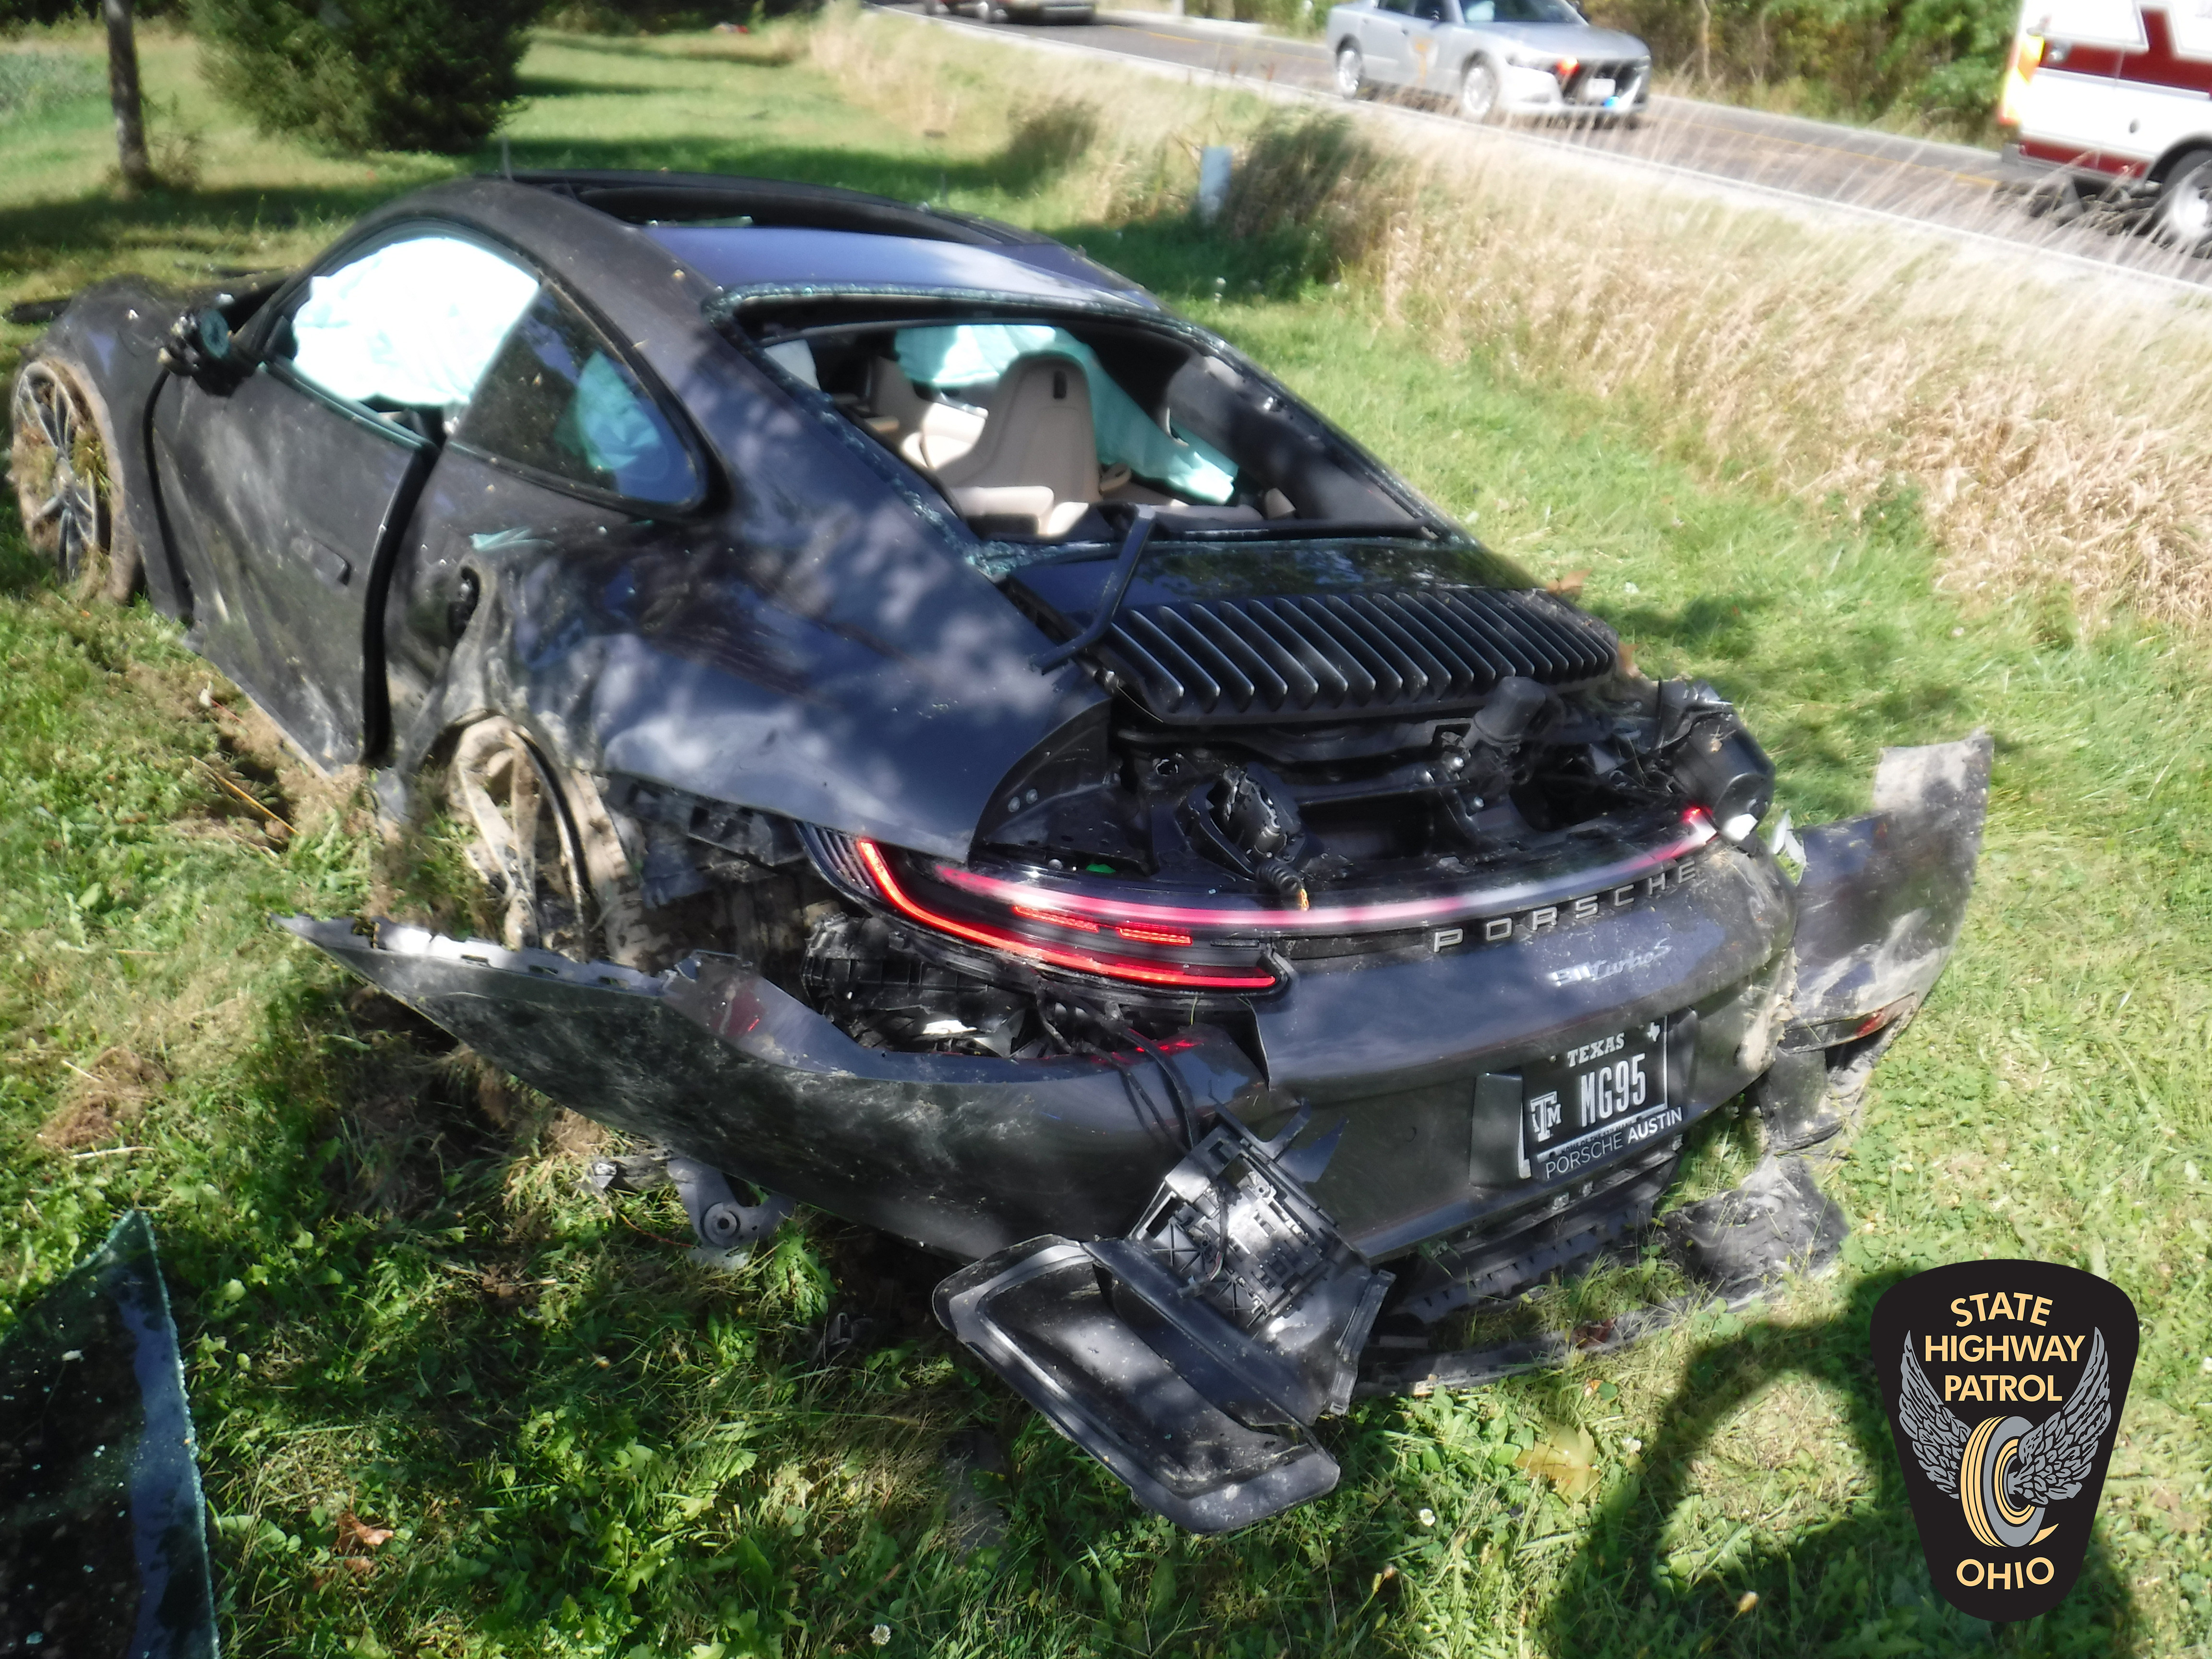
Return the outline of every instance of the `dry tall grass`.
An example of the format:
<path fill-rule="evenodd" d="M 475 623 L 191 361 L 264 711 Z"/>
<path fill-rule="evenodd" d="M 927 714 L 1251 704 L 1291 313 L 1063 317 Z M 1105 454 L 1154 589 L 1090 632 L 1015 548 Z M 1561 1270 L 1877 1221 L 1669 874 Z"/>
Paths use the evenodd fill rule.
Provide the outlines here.
<path fill-rule="evenodd" d="M 1601 398 L 1627 401 L 1642 424 L 1719 466 L 1755 466 L 1788 490 L 1816 498 L 1838 495 L 1856 510 L 1911 490 L 1945 553 L 1945 583 L 1989 598 L 2062 584 L 2090 614 L 2119 604 L 2175 623 L 2212 625 L 2212 562 L 2203 537 L 2212 520 L 2212 332 L 2200 307 L 2055 289 L 2010 266 L 1911 246 L 1881 233 L 1822 234 L 1708 204 L 1637 214 L 1617 198 L 1595 215 L 1562 215 L 1491 179 L 1456 214 L 1399 210 L 1370 270 L 1386 314 L 1540 378 L 1561 378 Z"/>
<path fill-rule="evenodd" d="M 1077 105 L 1091 148 L 1055 191 L 1054 208 L 1109 222 L 1182 206 L 1200 143 L 1236 143 L 1242 164 L 1229 223 L 1257 231 L 1286 222 L 1323 228 L 1343 266 L 1348 303 L 1423 333 L 1447 355 L 1477 354 L 1510 373 L 1603 398 L 1661 445 L 1731 477 L 1748 473 L 1812 501 L 1838 497 L 1853 511 L 1914 497 L 1944 554 L 1944 584 L 1989 601 L 2057 586 L 2088 616 L 2122 608 L 2198 629 L 2212 623 L 2212 303 L 2127 283 L 2051 275 L 2021 258 L 1881 227 L 1823 224 L 1426 124 L 1345 118 L 917 28 L 898 19 L 840 13 L 814 32 L 812 57 L 853 94 L 896 119 L 1014 156 L 1024 124 L 1060 132 L 1045 112 Z"/>

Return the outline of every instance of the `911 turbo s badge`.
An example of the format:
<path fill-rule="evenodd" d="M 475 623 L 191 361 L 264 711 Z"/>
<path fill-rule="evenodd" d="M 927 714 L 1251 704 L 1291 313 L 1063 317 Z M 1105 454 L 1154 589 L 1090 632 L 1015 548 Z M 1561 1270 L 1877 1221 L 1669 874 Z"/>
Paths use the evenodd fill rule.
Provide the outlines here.
<path fill-rule="evenodd" d="M 1872 1320 L 1874 1353 L 1932 1581 L 1948 1601 L 1972 1616 L 1999 1622 L 2031 1619 L 2055 1607 L 2078 1578 L 2138 1346 L 2138 1323 L 2131 1301 L 2111 1283 L 2080 1270 L 2047 1263 L 2009 1260 L 1957 1264 L 1923 1273 L 1893 1287 L 1877 1304 Z"/>

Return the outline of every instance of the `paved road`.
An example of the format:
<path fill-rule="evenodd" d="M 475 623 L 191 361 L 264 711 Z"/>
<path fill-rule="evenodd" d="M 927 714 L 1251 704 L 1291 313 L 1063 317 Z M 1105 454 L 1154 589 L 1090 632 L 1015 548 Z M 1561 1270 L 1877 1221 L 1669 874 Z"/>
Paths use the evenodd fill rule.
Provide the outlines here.
<path fill-rule="evenodd" d="M 2087 274 L 2119 270 L 2192 286 L 2212 285 L 2212 262 L 2160 249 L 2142 236 L 2028 217 L 2017 196 L 2002 191 L 1996 152 L 1680 99 L 1657 97 L 1638 129 L 1522 125 L 1492 131 L 1516 143 L 1615 156 L 1629 167 L 1848 211 L 1856 216 L 1899 217 L 1948 231 L 1962 239 L 2024 245 L 2042 252 L 2052 270 Z M 1320 43 L 1206 32 L 1164 16 L 1156 21 L 1043 26 L 1013 24 L 989 28 L 997 38 L 1103 53 L 1328 98 L 1335 97 L 1328 54 Z M 1465 126 L 1443 103 L 1406 100 L 1396 106 L 1418 118 Z M 939 27 L 981 30 L 981 24 L 952 17 L 937 20 Z"/>

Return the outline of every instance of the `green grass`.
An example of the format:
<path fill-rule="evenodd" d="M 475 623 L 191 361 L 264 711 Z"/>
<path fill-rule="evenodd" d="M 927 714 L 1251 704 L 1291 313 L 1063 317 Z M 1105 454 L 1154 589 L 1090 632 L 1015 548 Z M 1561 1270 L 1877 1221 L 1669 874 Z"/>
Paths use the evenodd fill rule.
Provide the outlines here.
<path fill-rule="evenodd" d="M 147 610 L 80 609 L 39 571 L 9 520 L 0 558 L 0 1325 L 92 1246 L 124 1206 L 152 1210 L 173 1281 L 213 1509 L 225 1640 L 237 1654 L 1170 1655 L 2176 1654 L 2205 1640 L 2208 1455 L 2207 1053 L 2212 1050 L 2212 792 L 2199 646 L 2027 600 L 1967 613 L 1941 595 L 1910 501 L 1861 526 L 1656 456 L 1626 415 L 1556 397 L 1482 361 L 1445 364 L 1382 322 L 1372 295 L 1310 282 L 1293 251 L 1224 243 L 1176 221 L 1084 222 L 1082 176 L 1025 171 L 994 118 L 904 126 L 843 100 L 814 70 L 691 57 L 714 43 L 558 40 L 534 52 L 515 161 L 739 168 L 931 197 L 1061 231 L 1244 346 L 1540 577 L 1587 571 L 1584 600 L 1624 630 L 1649 671 L 1701 672 L 1744 703 L 1801 822 L 1858 808 L 1879 747 L 1990 728 L 1999 745 L 1984 876 L 1958 960 L 1876 1080 L 1869 1129 L 1836 1184 L 1857 1226 L 1844 1271 L 1759 1319 L 1717 1318 L 1618 1359 L 1455 1398 L 1370 1403 L 1323 1431 L 1346 1472 L 1330 1498 L 1231 1540 L 1181 1538 L 947 1347 L 926 1313 L 933 1264 L 819 1216 L 735 1276 L 689 1265 L 672 1199 L 598 1200 L 579 1190 L 585 1133 L 271 929 L 270 913 L 389 908 L 466 923 L 447 855 L 411 866 L 380 848 L 356 791 L 307 779 L 234 693 Z M 2083 1584 L 2057 1613 L 2002 1632 L 1951 1614 L 1929 1591 L 1865 1353 L 1867 1308 L 1896 1275 L 1933 1262 L 2017 1253 L 2104 1271 L 2137 1299 L 2146 1339 Z M 149 80 L 195 138 L 201 189 L 114 198 L 97 96 L 0 125 L 0 296 L 50 294 L 101 272 L 297 259 L 362 207 L 456 166 L 433 157 L 323 158 L 246 135 L 194 89 L 188 43 L 152 40 Z M 948 1547 L 939 1458 L 948 1433 L 997 1431 L 1012 1449 L 1006 1546 L 962 1562 Z M 858 1363 L 818 1364 L 811 1332 L 831 1305 L 878 1317 L 889 1344 Z M 1723 1121 L 1698 1147 L 1690 1183 L 1722 1185 L 1747 1167 L 1746 1126 Z M 1598 1479 L 1578 1498 L 1524 1471 L 1582 1431 Z M 335 1552 L 347 1512 L 396 1532 L 373 1556 Z M 217 772 L 293 826 L 272 834 Z M 1538 1310 L 1565 1319 L 1601 1285 Z"/>

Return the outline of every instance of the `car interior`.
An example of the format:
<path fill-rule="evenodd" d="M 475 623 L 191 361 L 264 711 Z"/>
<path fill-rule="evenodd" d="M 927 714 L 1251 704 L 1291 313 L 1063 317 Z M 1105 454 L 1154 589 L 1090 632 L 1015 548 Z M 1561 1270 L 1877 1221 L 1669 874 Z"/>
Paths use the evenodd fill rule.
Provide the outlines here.
<path fill-rule="evenodd" d="M 1177 533 L 1214 532 L 1320 533 L 1322 526 L 1409 527 L 1419 521 L 1379 475 L 1310 414 L 1235 366 L 1163 331 L 1083 319 L 988 316 L 954 320 L 892 319 L 761 331 L 766 354 L 790 375 L 830 396 L 841 412 L 921 476 L 978 535 L 991 540 L 1066 543 L 1115 539 L 1127 516 L 1113 509 L 1151 505 Z"/>

